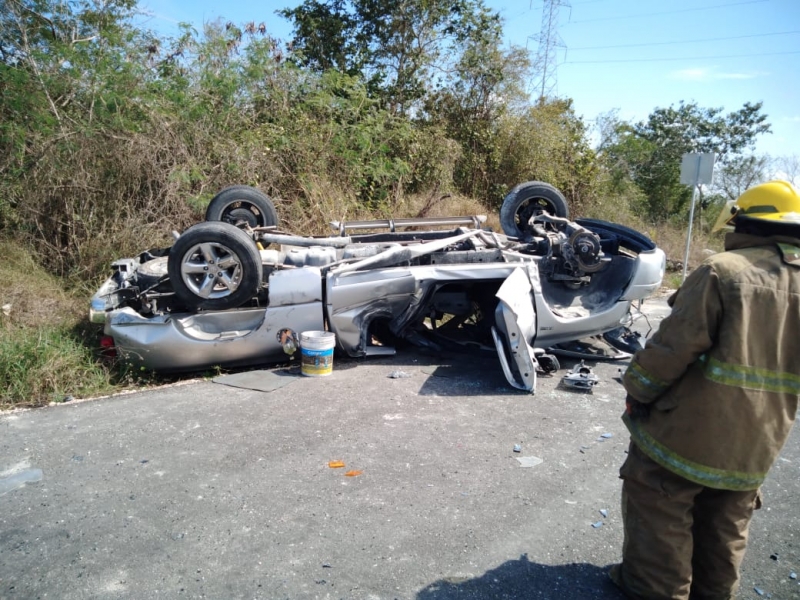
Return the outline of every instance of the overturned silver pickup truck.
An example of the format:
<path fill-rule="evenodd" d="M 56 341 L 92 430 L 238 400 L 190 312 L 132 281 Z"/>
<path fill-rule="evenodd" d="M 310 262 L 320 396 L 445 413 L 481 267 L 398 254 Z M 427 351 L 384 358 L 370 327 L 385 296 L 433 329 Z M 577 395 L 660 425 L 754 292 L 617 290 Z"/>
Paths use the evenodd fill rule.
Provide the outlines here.
<path fill-rule="evenodd" d="M 466 217 L 333 223 L 337 233 L 329 237 L 304 237 L 279 232 L 273 203 L 261 191 L 241 185 L 225 189 L 212 200 L 204 221 L 181 233 L 170 248 L 153 250 L 113 262 L 113 273 L 91 300 L 90 319 L 104 324 L 105 346 L 113 346 L 121 360 L 155 371 L 191 371 L 213 366 L 231 367 L 286 360 L 301 331 L 327 330 L 335 333 L 337 350 L 353 357 L 392 354 L 397 344 L 407 342 L 440 350 L 460 347 L 495 349 L 510 385 L 534 392 L 537 373 L 558 369 L 558 361 L 545 351 L 555 345 L 624 328 L 631 323 L 631 307 L 661 286 L 666 256 L 649 238 L 627 227 L 599 220 L 569 218 L 566 201 L 555 188 L 537 181 L 517 186 L 506 198 L 500 213 L 504 235 L 481 228 L 485 217 Z"/>

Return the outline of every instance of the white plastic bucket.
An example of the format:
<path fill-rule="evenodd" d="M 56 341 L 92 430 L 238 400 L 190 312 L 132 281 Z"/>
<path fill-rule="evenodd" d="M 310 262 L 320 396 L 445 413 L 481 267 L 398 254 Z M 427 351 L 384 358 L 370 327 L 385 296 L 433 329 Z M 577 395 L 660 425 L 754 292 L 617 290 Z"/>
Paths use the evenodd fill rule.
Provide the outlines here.
<path fill-rule="evenodd" d="M 335 334 L 332 332 L 320 331 L 308 331 L 300 333 L 301 360 L 301 374 L 307 376 L 325 376 L 331 374 L 333 365 L 333 352 L 335 344 Z"/>

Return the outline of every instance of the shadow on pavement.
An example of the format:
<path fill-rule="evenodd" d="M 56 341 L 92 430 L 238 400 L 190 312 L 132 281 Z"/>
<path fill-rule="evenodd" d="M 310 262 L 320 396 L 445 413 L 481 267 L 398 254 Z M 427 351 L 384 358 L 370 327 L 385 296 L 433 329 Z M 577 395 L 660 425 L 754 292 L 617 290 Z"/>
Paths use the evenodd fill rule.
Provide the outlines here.
<path fill-rule="evenodd" d="M 435 582 L 418 592 L 416 600 L 514 600 L 531 599 L 554 600 L 621 600 L 625 598 L 608 579 L 607 572 L 610 565 L 602 567 L 585 563 L 575 563 L 560 565 L 544 565 L 530 561 L 524 553 L 518 560 L 511 560 L 475 579 L 447 578 Z"/>
<path fill-rule="evenodd" d="M 417 393 L 421 396 L 493 396 L 499 393 L 506 395 L 515 394 L 529 396 L 528 392 L 517 390 L 510 386 L 505 378 L 498 358 L 495 353 L 459 352 L 449 351 L 435 353 L 425 349 L 401 349 L 396 355 L 383 357 L 355 358 L 346 357 L 334 360 L 334 371 L 353 368 L 359 365 L 386 366 L 401 378 L 413 376 L 415 380 L 423 382 Z"/>
<path fill-rule="evenodd" d="M 517 394 L 528 396 L 528 392 L 515 389 L 508 384 L 502 372 L 499 362 L 495 357 L 493 361 L 482 363 L 465 357 L 461 362 L 453 361 L 449 364 L 421 367 L 422 374 L 427 378 L 418 392 L 420 396 L 491 396 L 500 393 L 508 395 Z"/>

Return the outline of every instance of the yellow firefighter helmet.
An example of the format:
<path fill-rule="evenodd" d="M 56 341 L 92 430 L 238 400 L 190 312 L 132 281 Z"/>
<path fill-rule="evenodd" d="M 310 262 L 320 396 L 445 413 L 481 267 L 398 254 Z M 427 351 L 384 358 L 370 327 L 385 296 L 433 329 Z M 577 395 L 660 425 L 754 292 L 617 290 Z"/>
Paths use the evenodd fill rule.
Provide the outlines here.
<path fill-rule="evenodd" d="M 732 224 L 737 217 L 743 217 L 779 223 L 795 224 L 800 225 L 800 195 L 791 183 L 780 180 L 776 180 L 757 185 L 743 192 L 736 201 L 725 205 L 714 226 L 715 231 Z"/>

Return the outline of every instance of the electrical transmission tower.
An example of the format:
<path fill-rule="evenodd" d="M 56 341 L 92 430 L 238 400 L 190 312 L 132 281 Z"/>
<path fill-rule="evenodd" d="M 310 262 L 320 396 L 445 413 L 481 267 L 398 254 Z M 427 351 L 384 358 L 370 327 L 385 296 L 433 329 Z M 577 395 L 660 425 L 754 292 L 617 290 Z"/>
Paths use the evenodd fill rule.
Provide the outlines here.
<path fill-rule="evenodd" d="M 539 75 L 533 91 L 539 94 L 540 103 L 557 88 L 557 49 L 566 47 L 558 34 L 558 24 L 559 8 L 564 7 L 570 8 L 569 2 L 565 0 L 543 0 L 541 28 L 539 34 L 530 37 L 539 44 L 534 62 L 534 68 Z"/>

